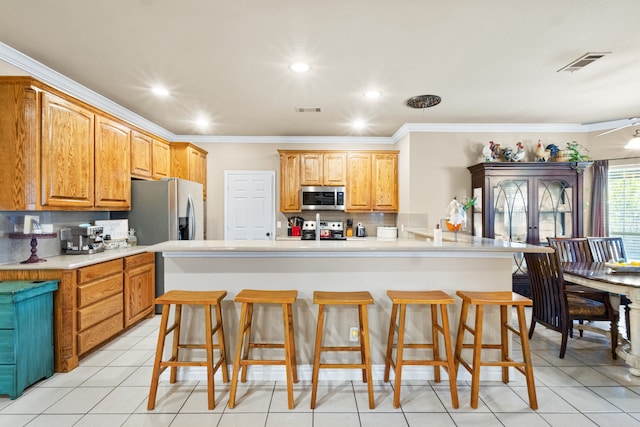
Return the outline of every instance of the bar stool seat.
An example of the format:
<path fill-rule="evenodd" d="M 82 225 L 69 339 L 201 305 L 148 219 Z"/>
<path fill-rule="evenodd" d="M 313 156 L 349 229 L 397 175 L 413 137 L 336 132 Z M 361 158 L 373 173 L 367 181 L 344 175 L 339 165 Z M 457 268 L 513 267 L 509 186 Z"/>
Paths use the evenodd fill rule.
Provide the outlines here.
<path fill-rule="evenodd" d="M 395 379 L 393 404 L 396 409 L 400 406 L 400 396 L 402 373 L 403 366 L 407 365 L 418 366 L 434 366 L 434 377 L 436 382 L 440 382 L 440 367 L 444 368 L 448 375 L 453 408 L 459 408 L 459 403 L 456 382 L 456 370 L 454 361 L 447 306 L 454 303 L 454 298 L 441 290 L 427 291 L 414 291 L 388 290 L 387 294 L 392 302 L 392 306 L 385 362 L 384 382 L 389 381 L 391 367 L 394 368 Z M 405 343 L 405 331 L 406 309 L 409 304 L 416 305 L 429 305 L 431 314 L 432 343 Z M 404 348 L 417 349 L 431 349 L 433 353 L 433 359 L 404 359 Z M 446 359 L 440 358 L 439 335 L 441 333 L 444 341 Z M 394 336 L 397 328 L 398 334 L 396 349 L 396 361 L 393 360 Z M 438 322 L 438 306 L 440 310 L 441 323 Z M 395 325 L 399 315 L 399 324 Z"/>
<path fill-rule="evenodd" d="M 470 406 L 477 409 L 478 403 L 480 372 L 481 366 L 502 366 L 502 381 L 507 384 L 509 380 L 509 367 L 513 367 L 525 376 L 527 384 L 529 404 L 532 409 L 538 409 L 531 356 L 527 331 L 524 307 L 532 305 L 532 300 L 513 292 L 479 292 L 457 291 L 456 295 L 462 298 L 461 314 L 455 350 L 455 362 L 456 372 L 460 364 L 471 373 L 472 377 Z M 482 342 L 483 320 L 484 309 L 486 305 L 496 305 L 500 307 L 500 344 L 487 344 Z M 522 350 L 523 361 L 515 361 L 509 356 L 508 335 L 509 331 L 519 336 Z M 501 361 L 481 361 L 481 349 L 501 349 Z M 513 327 L 507 309 L 511 306 L 516 306 L 518 321 L 518 328 Z M 467 324 L 468 311 L 471 305 L 476 306 L 475 325 Z M 462 357 L 463 348 L 472 348 L 472 362 L 465 361 Z M 473 337 L 473 344 L 463 344 L 465 332 L 469 332 Z"/>
<path fill-rule="evenodd" d="M 316 402 L 319 372 L 320 368 L 346 369 L 351 368 L 362 369 L 363 382 L 367 382 L 368 388 L 369 408 L 374 410 L 375 404 L 373 390 L 368 322 L 367 305 L 374 304 L 374 299 L 368 291 L 340 292 L 314 291 L 313 298 L 314 304 L 318 304 L 319 308 L 315 342 L 312 384 L 311 409 L 315 409 Z M 359 330 L 359 346 L 322 346 L 325 308 L 326 305 L 354 305 L 358 306 Z M 321 353 L 330 351 L 334 352 L 341 351 L 358 351 L 361 355 L 361 363 L 320 363 Z"/>
<path fill-rule="evenodd" d="M 170 383 L 175 383 L 177 374 L 177 367 L 202 366 L 207 367 L 208 403 L 208 409 L 214 409 L 215 405 L 214 386 L 214 374 L 221 367 L 223 382 L 227 383 L 229 381 L 226 363 L 226 354 L 221 307 L 221 302 L 228 293 L 224 291 L 203 291 L 171 290 L 155 299 L 155 303 L 162 306 L 162 314 L 147 409 L 151 411 L 155 407 L 158 384 L 160 375 L 166 368 L 171 367 Z M 205 340 L 204 344 L 180 343 L 182 305 L 200 305 L 204 307 L 205 321 Z M 179 349 L 206 349 L 206 361 L 180 361 L 179 356 Z M 162 360 L 166 337 L 170 332 L 174 332 L 171 356 L 168 360 Z M 172 305 L 175 306 L 174 322 L 169 328 L 168 324 L 170 309 Z M 216 319 L 216 324 L 213 328 L 211 309 L 215 307 Z M 220 351 L 220 358 L 214 363 L 214 348 Z M 214 345 L 212 336 L 217 333 L 218 343 Z"/>
<path fill-rule="evenodd" d="M 293 388 L 293 383 L 298 383 L 292 309 L 292 304 L 297 300 L 298 290 L 252 290 L 244 289 L 237 294 L 234 301 L 242 304 L 236 351 L 234 360 L 232 380 L 228 408 L 234 408 L 238 378 L 241 369 L 241 383 L 246 381 L 247 365 L 286 365 L 286 376 L 288 396 L 288 409 L 294 409 Z M 251 332 L 253 316 L 253 304 L 281 304 L 284 323 L 284 343 L 263 342 L 259 343 L 252 341 Z M 284 359 L 271 360 L 261 359 L 249 359 L 249 350 L 256 348 L 284 348 Z"/>

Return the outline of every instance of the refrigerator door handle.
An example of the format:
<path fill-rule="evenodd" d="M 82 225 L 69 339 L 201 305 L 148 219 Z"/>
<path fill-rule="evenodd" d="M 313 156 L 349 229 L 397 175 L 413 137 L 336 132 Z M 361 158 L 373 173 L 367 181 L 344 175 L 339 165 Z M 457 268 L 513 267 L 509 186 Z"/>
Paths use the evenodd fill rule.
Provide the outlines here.
<path fill-rule="evenodd" d="M 191 194 L 189 194 L 187 204 L 187 215 L 189 222 L 189 240 L 194 240 L 196 235 L 196 217 L 195 213 L 194 204 Z"/>

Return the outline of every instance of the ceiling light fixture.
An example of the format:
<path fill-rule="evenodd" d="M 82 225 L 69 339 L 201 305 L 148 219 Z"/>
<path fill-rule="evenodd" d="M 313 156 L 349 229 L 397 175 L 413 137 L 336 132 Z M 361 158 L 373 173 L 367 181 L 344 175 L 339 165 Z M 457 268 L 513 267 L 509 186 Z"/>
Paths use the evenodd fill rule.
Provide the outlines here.
<path fill-rule="evenodd" d="M 210 123 L 208 119 L 204 117 L 201 117 L 196 120 L 196 124 L 201 128 L 206 128 L 208 127 Z"/>
<path fill-rule="evenodd" d="M 411 108 L 419 109 L 423 109 L 431 107 L 438 105 L 441 101 L 441 97 L 434 95 L 418 95 L 420 96 L 415 96 L 406 101 L 407 106 Z"/>
<path fill-rule="evenodd" d="M 290 65 L 290 69 L 295 72 L 299 73 L 303 73 L 309 71 L 310 69 L 310 65 L 306 63 L 299 62 L 297 63 L 293 63 Z"/>
<path fill-rule="evenodd" d="M 169 95 L 169 91 L 166 88 L 158 86 L 156 86 L 152 88 L 152 92 L 157 95 L 162 96 L 167 96 Z"/>
<path fill-rule="evenodd" d="M 367 98 L 373 99 L 377 98 L 381 96 L 381 92 L 377 90 L 370 90 L 366 92 L 365 91 L 364 96 Z"/>
<path fill-rule="evenodd" d="M 366 122 L 365 122 L 361 120 L 358 120 L 354 121 L 353 124 L 352 124 L 354 128 L 359 130 L 364 128 L 366 126 Z"/>
<path fill-rule="evenodd" d="M 633 136 L 630 140 L 625 146 L 624 148 L 627 149 L 640 149 L 640 129 L 637 129 Z"/>

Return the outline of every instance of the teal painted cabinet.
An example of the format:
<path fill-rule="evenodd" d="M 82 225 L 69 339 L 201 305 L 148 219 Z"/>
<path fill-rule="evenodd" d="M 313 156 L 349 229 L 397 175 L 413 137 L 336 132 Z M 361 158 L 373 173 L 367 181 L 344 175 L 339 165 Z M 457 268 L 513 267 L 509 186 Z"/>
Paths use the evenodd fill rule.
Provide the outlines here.
<path fill-rule="evenodd" d="M 53 338 L 53 293 L 58 287 L 58 281 L 0 281 L 0 394 L 8 394 L 11 399 L 15 399 L 21 395 L 25 388 L 44 378 L 50 377 L 54 373 Z"/>

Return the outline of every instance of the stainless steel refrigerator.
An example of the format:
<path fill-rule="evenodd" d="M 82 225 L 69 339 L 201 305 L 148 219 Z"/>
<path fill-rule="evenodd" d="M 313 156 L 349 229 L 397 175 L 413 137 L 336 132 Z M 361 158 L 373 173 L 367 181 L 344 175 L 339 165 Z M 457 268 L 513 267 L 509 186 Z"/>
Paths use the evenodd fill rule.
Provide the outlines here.
<path fill-rule="evenodd" d="M 129 227 L 134 229 L 139 245 L 150 245 L 170 240 L 202 240 L 204 235 L 204 209 L 203 188 L 202 184 L 177 178 L 170 178 L 157 181 L 132 181 L 131 196 L 131 210 L 124 215 L 128 218 Z M 164 260 L 161 253 L 156 253 L 156 297 L 164 293 Z"/>

